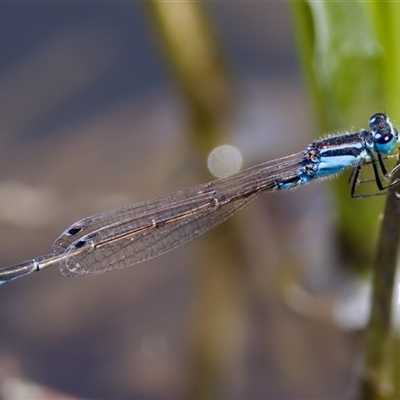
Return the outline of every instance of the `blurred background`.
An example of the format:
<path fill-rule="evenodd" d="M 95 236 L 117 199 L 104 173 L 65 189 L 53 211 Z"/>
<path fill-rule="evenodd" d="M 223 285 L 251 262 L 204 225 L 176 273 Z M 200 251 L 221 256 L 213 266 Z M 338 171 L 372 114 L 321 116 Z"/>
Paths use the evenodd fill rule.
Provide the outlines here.
<path fill-rule="evenodd" d="M 295 47 L 301 41 L 300 20 L 295 31 L 291 6 L 288 2 L 202 3 L 112 2 L 9 2 L 0 4 L 0 216 L 1 266 L 11 265 L 51 252 L 51 244 L 64 229 L 83 217 L 145 200 L 213 179 L 207 168 L 207 156 L 217 145 L 228 144 L 240 150 L 244 167 L 303 150 L 309 142 L 335 130 L 366 129 L 369 116 L 384 109 L 386 103 L 366 105 L 353 99 L 363 111 L 352 115 L 330 105 L 336 112 L 324 119 L 309 99 L 311 84 L 305 86 Z M 134 267 L 92 277 L 67 279 L 55 267 L 3 286 L 0 291 L 0 391 L 3 398 L 111 398 L 116 399 L 199 398 L 288 399 L 348 398 L 354 393 L 361 344 L 358 329 L 364 326 L 368 313 L 368 287 L 354 283 L 345 267 L 352 262 L 341 233 L 341 201 L 327 181 L 289 192 L 263 195 L 230 221 L 201 238 L 160 257 Z M 361 214 L 354 226 L 374 239 Z M 376 225 L 379 211 L 369 217 Z"/>

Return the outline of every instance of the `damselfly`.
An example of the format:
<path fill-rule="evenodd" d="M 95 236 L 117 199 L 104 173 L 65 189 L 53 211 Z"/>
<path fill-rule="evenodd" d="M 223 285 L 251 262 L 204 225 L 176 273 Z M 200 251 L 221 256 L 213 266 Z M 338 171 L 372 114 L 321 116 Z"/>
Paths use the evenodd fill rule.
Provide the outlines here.
<path fill-rule="evenodd" d="M 129 266 L 160 255 L 199 236 L 227 219 L 263 192 L 293 189 L 309 182 L 334 176 L 347 169 L 353 168 L 351 179 L 351 197 L 359 197 L 356 192 L 362 167 L 366 164 L 372 164 L 377 189 L 382 192 L 399 182 L 383 183 L 391 179 L 392 173 L 388 171 L 383 157 L 394 152 L 399 141 L 398 132 L 385 114 L 377 113 L 369 119 L 370 130 L 333 136 L 311 143 L 304 151 L 255 166 L 229 177 L 196 186 L 152 200 L 114 210 L 83 219 L 65 230 L 56 240 L 53 245 L 53 253 L 9 267 L 0 269 L 0 284 L 59 263 L 61 273 L 67 276 L 80 276 L 91 275 Z"/>

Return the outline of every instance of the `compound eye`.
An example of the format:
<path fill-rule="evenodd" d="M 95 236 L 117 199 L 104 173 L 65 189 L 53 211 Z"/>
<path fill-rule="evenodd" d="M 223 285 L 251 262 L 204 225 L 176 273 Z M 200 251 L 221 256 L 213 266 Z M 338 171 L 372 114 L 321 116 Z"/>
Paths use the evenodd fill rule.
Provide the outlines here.
<path fill-rule="evenodd" d="M 374 136 L 374 141 L 379 145 L 383 145 L 388 143 L 392 141 L 394 137 L 395 136 L 391 133 L 382 134 L 378 132 Z"/>
<path fill-rule="evenodd" d="M 369 125 L 372 131 L 373 130 L 374 131 L 383 129 L 384 127 L 388 125 L 388 119 L 386 115 L 387 114 L 379 113 L 375 113 L 369 120 Z"/>

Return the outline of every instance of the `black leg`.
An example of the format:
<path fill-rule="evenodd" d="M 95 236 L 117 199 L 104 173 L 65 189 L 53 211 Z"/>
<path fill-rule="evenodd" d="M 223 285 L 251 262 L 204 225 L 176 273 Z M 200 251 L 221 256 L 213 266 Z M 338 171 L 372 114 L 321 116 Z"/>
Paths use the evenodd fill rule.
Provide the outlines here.
<path fill-rule="evenodd" d="M 377 153 L 378 157 L 379 165 L 383 174 L 383 175 L 385 178 L 389 178 L 390 176 L 390 174 L 388 173 L 382 157 L 381 153 Z"/>
<path fill-rule="evenodd" d="M 371 152 L 370 154 L 376 183 L 379 190 L 382 191 L 385 189 L 386 189 L 382 184 L 381 179 L 379 173 L 379 171 L 375 157 Z M 383 164 L 383 168 L 382 172 L 386 177 L 387 173 L 386 168 L 383 163 L 382 158 L 381 159 L 379 152 L 378 154 L 378 158 L 381 169 Z M 385 173 L 386 171 L 386 175 Z"/>
<path fill-rule="evenodd" d="M 386 186 L 383 185 L 381 175 L 378 173 L 381 172 L 384 177 L 388 179 L 397 171 L 400 169 L 400 166 L 396 166 L 389 174 L 387 171 L 386 165 L 384 163 L 382 155 L 378 152 L 377 157 L 371 152 L 369 152 L 370 162 L 372 165 L 374 173 L 374 179 L 360 180 L 359 179 L 363 165 L 365 164 L 362 164 L 353 169 L 350 177 L 349 182 L 351 186 L 351 198 L 358 198 L 371 197 L 381 195 L 385 195 L 388 189 L 400 183 L 400 179 L 398 179 Z M 357 194 L 357 189 L 360 183 L 375 182 L 380 192 L 361 194 Z"/>
<path fill-rule="evenodd" d="M 349 183 L 351 186 L 351 196 L 352 198 L 356 198 L 360 196 L 356 194 L 356 190 L 358 185 L 358 178 L 360 174 L 361 169 L 361 165 L 360 165 L 353 169 L 349 179 Z"/>

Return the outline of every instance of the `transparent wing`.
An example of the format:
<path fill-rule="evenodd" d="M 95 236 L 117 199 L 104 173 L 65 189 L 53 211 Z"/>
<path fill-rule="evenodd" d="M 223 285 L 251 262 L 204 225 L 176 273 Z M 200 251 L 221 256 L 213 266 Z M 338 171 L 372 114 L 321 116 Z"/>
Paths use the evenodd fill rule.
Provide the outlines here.
<path fill-rule="evenodd" d="M 110 270 L 129 266 L 157 256 L 195 238 L 226 220 L 262 192 L 274 189 L 278 181 L 296 177 L 299 166 L 304 159 L 303 152 L 252 167 L 230 177 L 199 185 L 152 200 L 111 211 L 81 220 L 70 227 L 54 242 L 53 248 L 55 252 L 65 251 L 70 255 L 60 262 L 61 273 L 68 276 L 92 275 Z"/>

